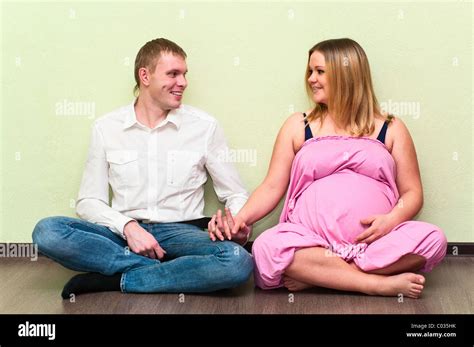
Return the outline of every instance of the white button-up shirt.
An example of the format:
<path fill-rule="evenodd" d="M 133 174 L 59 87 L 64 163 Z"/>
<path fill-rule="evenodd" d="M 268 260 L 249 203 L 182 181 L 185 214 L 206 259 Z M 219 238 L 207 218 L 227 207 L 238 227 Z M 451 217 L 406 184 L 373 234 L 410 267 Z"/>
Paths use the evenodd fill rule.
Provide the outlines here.
<path fill-rule="evenodd" d="M 206 168 L 211 176 L 217 196 L 235 214 L 239 211 L 248 199 L 248 195 L 233 164 L 225 160 L 228 149 L 223 132 L 215 119 L 201 110 L 185 105 L 169 112 L 166 118 L 152 130 L 137 121 L 133 103 L 105 115 L 94 122 L 90 147 L 76 206 L 77 215 L 82 219 L 105 226 L 122 237 L 125 224 L 132 220 L 143 220 L 147 222 L 180 222 L 204 217 L 204 190 L 203 186 L 207 179 Z M 112 192 L 112 202 L 109 206 L 109 184 Z"/>

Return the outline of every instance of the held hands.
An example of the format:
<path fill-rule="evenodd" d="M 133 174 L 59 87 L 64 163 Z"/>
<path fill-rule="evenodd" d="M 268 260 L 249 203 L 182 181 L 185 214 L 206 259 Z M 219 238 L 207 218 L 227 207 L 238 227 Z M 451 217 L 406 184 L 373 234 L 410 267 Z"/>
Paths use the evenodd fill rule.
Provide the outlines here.
<path fill-rule="evenodd" d="M 151 234 L 143 228 L 135 221 L 131 221 L 126 224 L 124 228 L 124 233 L 127 239 L 127 242 L 130 248 L 133 252 L 141 255 L 147 257 L 154 259 L 162 259 L 166 253 L 166 251 L 160 247 L 159 243 L 155 239 L 152 234 Z"/>
<path fill-rule="evenodd" d="M 392 217 L 387 214 L 382 215 L 374 215 L 367 218 L 360 220 L 361 224 L 370 225 L 365 231 L 356 237 L 355 242 L 358 243 L 365 243 L 369 244 L 386 235 L 392 230 L 395 225 Z"/>
<path fill-rule="evenodd" d="M 234 241 L 242 245 L 247 242 L 251 235 L 252 227 L 247 226 L 244 220 L 238 215 L 234 218 L 232 214 L 228 208 L 225 208 L 225 214 L 223 217 L 221 210 L 217 210 L 217 214 L 213 215 L 212 219 L 208 224 L 208 230 L 209 236 L 213 242 L 218 239 L 222 241 L 225 239 Z"/>

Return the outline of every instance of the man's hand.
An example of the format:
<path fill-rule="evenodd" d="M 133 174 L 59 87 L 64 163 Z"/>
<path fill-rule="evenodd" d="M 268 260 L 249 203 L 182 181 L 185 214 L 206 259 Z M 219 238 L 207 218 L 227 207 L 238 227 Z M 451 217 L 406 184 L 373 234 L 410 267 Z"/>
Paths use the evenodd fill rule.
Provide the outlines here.
<path fill-rule="evenodd" d="M 166 251 L 162 249 L 156 239 L 152 235 L 139 225 L 137 221 L 130 221 L 125 225 L 124 230 L 124 235 L 126 236 L 128 245 L 133 252 L 153 259 L 162 259 L 166 253 Z"/>
<path fill-rule="evenodd" d="M 223 217 L 221 210 L 218 210 L 216 215 L 213 215 L 212 219 L 208 224 L 208 230 L 210 238 L 214 241 L 218 238 L 222 241 L 225 239 L 232 240 L 242 245 L 246 243 L 250 237 L 252 230 L 252 226 L 248 227 L 241 217 L 238 215 L 234 218 L 232 214 L 227 207 L 225 210 L 225 214 Z"/>

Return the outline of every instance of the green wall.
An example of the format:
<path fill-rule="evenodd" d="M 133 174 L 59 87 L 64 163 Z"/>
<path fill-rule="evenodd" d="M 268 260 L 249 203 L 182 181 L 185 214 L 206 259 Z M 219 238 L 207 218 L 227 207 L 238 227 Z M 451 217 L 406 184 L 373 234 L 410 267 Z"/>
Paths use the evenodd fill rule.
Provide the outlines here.
<path fill-rule="evenodd" d="M 439 225 L 446 233 L 450 242 L 474 241 L 472 147 L 473 130 L 472 57 L 472 3 L 459 1 L 447 2 L 406 2 L 396 3 L 367 1 L 351 2 L 223 2 L 12 2 L 2 3 L 1 72 L 1 210 L 0 242 L 30 242 L 32 229 L 38 219 L 52 215 L 74 216 L 74 203 L 78 190 L 89 140 L 91 122 L 103 114 L 132 101 L 133 63 L 137 51 L 147 40 L 164 36 L 180 44 L 188 52 L 189 84 L 184 102 L 207 110 L 221 122 L 232 148 L 253 151 L 257 154 L 256 166 L 249 162 L 235 163 L 248 189 L 253 190 L 265 176 L 277 130 L 290 113 L 307 109 L 309 104 L 304 88 L 303 79 L 308 49 L 317 42 L 328 38 L 350 37 L 359 42 L 369 55 L 378 100 L 405 121 L 416 143 L 425 191 L 425 204 L 418 218 Z M 255 232 L 259 233 L 276 223 L 281 207 L 256 225 Z M 206 213 L 212 213 L 218 204 L 208 183 Z M 71 114 L 60 108 L 68 101 L 76 105 Z"/>

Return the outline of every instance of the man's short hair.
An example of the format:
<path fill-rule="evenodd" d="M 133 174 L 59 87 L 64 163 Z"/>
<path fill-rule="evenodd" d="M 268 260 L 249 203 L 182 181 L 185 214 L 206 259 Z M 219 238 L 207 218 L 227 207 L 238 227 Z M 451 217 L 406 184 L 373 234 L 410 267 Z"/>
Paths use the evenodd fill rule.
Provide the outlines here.
<path fill-rule="evenodd" d="M 140 86 L 139 69 L 143 67 L 147 68 L 151 71 L 154 71 L 157 63 L 159 59 L 163 53 L 171 53 L 179 56 L 186 60 L 187 56 L 185 52 L 180 46 L 173 42 L 164 38 L 158 38 L 148 42 L 142 47 L 140 49 L 136 57 L 135 62 L 134 74 L 135 78 L 136 84 L 134 88 L 134 93 L 136 96 Z"/>

